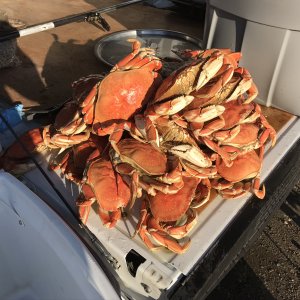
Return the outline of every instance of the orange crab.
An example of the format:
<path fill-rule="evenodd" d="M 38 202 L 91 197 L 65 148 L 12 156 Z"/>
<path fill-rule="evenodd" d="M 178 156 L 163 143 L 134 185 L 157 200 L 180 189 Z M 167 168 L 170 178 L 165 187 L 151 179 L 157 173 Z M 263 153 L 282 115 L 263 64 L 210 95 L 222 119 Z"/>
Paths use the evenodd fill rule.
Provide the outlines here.
<path fill-rule="evenodd" d="M 265 188 L 263 185 L 261 190 L 260 187 L 260 173 L 261 169 L 264 150 L 264 145 L 259 150 L 259 154 L 254 150 L 249 151 L 244 154 L 240 155 L 234 160 L 232 165 L 229 168 L 219 156 L 217 159 L 216 164 L 218 172 L 222 179 L 217 179 L 212 181 L 212 187 L 219 191 L 220 194 L 225 198 L 236 198 L 241 196 L 252 189 L 254 193 L 258 198 L 263 199 L 265 195 Z"/>
<path fill-rule="evenodd" d="M 136 40 L 128 40 L 132 43 L 133 51 L 116 65 L 104 79 L 95 85 L 81 105 L 85 123 L 93 126 L 93 130 L 96 134 L 101 135 L 111 134 L 115 129 L 116 124 L 120 124 L 127 120 L 145 104 L 152 95 L 156 86 L 160 80 L 160 76 L 157 72 L 162 66 L 161 62 L 154 54 L 154 50 L 146 48 L 140 48 L 141 44 Z"/>
<path fill-rule="evenodd" d="M 193 177 L 183 177 L 184 185 L 175 195 L 166 194 L 159 192 L 154 196 L 149 196 L 148 202 L 143 204 L 139 221 L 136 231 L 144 242 L 146 246 L 152 250 L 158 248 L 154 244 L 151 239 L 160 245 L 176 253 L 183 253 L 187 250 L 190 243 L 189 239 L 182 244 L 179 241 L 189 233 L 196 223 L 196 214 L 190 207 L 191 204 L 195 197 L 197 187 L 200 181 L 201 180 Z"/>
<path fill-rule="evenodd" d="M 57 114 L 53 124 L 45 127 L 43 133 L 44 141 L 49 148 L 68 148 L 72 146 L 83 142 L 89 139 L 91 129 L 84 121 L 84 120 L 80 105 L 95 84 L 102 80 L 104 76 L 96 74 L 93 74 L 88 76 L 83 77 L 72 83 L 72 98 L 64 104 Z"/>
<path fill-rule="evenodd" d="M 91 135 L 89 140 L 85 141 L 70 148 L 57 157 L 49 165 L 52 170 L 60 170 L 64 174 L 66 178 L 78 184 L 82 183 L 83 175 L 85 169 L 90 160 L 101 155 L 105 150 L 108 144 L 108 139 L 105 137 L 100 137 L 95 135 Z"/>
<path fill-rule="evenodd" d="M 164 154 L 149 144 L 143 143 L 134 139 L 128 138 L 122 140 L 116 145 L 117 151 L 112 149 L 110 152 L 112 161 L 117 171 L 121 174 L 131 176 L 131 182 L 132 192 L 135 197 L 141 196 L 142 190 L 144 190 L 151 195 L 155 195 L 159 191 L 165 193 L 174 194 L 183 186 L 180 166 L 177 161 L 173 161 Z"/>
<path fill-rule="evenodd" d="M 227 103 L 225 106 L 227 109 L 221 117 L 224 121 L 223 129 L 212 133 L 209 137 L 202 137 L 202 139 L 206 145 L 222 157 L 227 166 L 231 165 L 237 154 L 241 154 L 261 147 L 270 139 L 272 148 L 276 142 L 276 132 L 263 115 L 260 106 L 255 103 L 244 104 L 238 100 Z"/>
<path fill-rule="evenodd" d="M 152 120 L 160 116 L 176 114 L 190 104 L 194 99 L 191 93 L 198 90 L 202 87 L 212 78 L 218 73 L 223 64 L 223 59 L 224 55 L 220 53 L 214 53 L 210 56 L 196 61 L 182 67 L 171 74 L 164 80 L 157 90 L 154 99 L 149 104 L 146 113 L 150 118 Z"/>
<path fill-rule="evenodd" d="M 111 228 L 115 226 L 117 222 L 121 217 L 122 209 L 126 207 L 130 203 L 131 197 L 130 187 L 129 187 L 120 174 L 116 173 L 110 161 L 104 158 L 97 158 L 89 164 L 86 170 L 85 179 L 82 188 L 82 193 L 77 202 L 80 217 L 83 223 L 87 222 L 88 217 L 91 207 L 94 202 L 98 202 L 98 213 L 105 227 Z"/>

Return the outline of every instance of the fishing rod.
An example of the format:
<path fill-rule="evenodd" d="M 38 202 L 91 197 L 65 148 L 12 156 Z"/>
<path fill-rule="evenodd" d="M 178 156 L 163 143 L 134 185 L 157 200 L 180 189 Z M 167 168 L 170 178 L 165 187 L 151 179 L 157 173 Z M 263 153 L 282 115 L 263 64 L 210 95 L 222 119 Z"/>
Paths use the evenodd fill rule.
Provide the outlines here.
<path fill-rule="evenodd" d="M 0 36 L 0 42 L 3 42 L 9 40 L 44 31 L 51 29 L 71 23 L 80 21 L 84 21 L 94 23 L 100 25 L 104 30 L 108 31 L 110 30 L 110 26 L 106 20 L 101 16 L 101 13 L 108 13 L 127 6 L 138 3 L 144 0 L 131 0 L 124 2 L 118 4 L 81 13 L 67 16 L 62 18 L 57 19 L 43 23 L 32 25 L 22 29 L 18 30 L 14 30 L 10 32 L 4 34 Z"/>

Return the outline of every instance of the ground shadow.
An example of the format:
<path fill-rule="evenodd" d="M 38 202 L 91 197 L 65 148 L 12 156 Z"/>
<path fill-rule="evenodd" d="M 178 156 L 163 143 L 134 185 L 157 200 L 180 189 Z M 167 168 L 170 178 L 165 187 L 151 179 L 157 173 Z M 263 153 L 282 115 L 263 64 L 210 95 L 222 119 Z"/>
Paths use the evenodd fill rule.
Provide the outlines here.
<path fill-rule="evenodd" d="M 19 58 L 20 64 L 16 66 L 0 69 L 0 98 L 7 106 L 17 102 L 23 103 L 25 108 L 35 110 L 46 110 L 56 106 L 62 104 L 71 97 L 72 93 L 71 85 L 73 81 L 77 80 L 81 77 L 91 74 L 98 74 L 108 72 L 109 68 L 98 60 L 93 54 L 94 44 L 94 40 L 89 40 L 84 44 L 79 44 L 77 40 L 71 39 L 65 42 L 60 41 L 57 35 L 53 34 L 53 42 L 48 50 L 42 70 L 38 70 L 38 68 L 32 61 L 20 48 L 16 47 L 16 54 Z"/>
<path fill-rule="evenodd" d="M 53 41 L 47 52 L 45 60 L 42 66 L 35 65 L 29 56 L 17 46 L 15 51 L 20 60 L 20 64 L 11 68 L 4 68 L 0 69 L 0 101 L 10 104 L 20 102 L 27 108 L 38 110 L 46 110 L 61 104 L 71 97 L 71 85 L 73 81 L 90 74 L 98 74 L 109 71 L 109 68 L 103 64 L 93 55 L 94 52 L 95 40 L 88 40 L 84 45 L 70 37 L 67 41 L 59 39 L 58 35 L 52 34 Z M 156 13 L 155 19 L 147 18 L 139 12 L 141 4 L 137 4 L 109 13 L 110 16 L 129 29 L 141 27 L 150 28 L 160 28 L 182 31 L 182 28 L 198 28 L 204 21 L 199 19 L 191 21 L 188 17 L 184 16 L 178 12 L 168 11 L 162 18 Z M 85 1 L 95 7 L 105 7 L 113 4 L 108 1 L 101 2 L 90 0 Z M 190 22 L 196 25 L 191 27 Z M 159 10 L 153 7 L 154 11 Z M 9 30 L 14 30 L 12 26 Z M 40 43 L 44 43 L 41 38 Z M 40 47 L 37 43 L 36 47 Z"/>
<path fill-rule="evenodd" d="M 227 275 L 209 296 L 206 300 L 217 300 L 221 299 L 224 300 L 245 299 L 268 300 L 273 300 L 275 299 L 270 293 L 264 284 L 250 267 L 244 259 L 241 259 Z"/>
<path fill-rule="evenodd" d="M 288 196 L 285 202 L 282 204 L 281 209 L 284 213 L 288 216 L 300 227 L 300 193 L 293 191 L 288 195 Z"/>
<path fill-rule="evenodd" d="M 0 43 L 0 53 L 1 57 L 0 70 L 0 99 L 2 106 L 6 105 L 10 105 L 14 102 L 22 102 L 23 97 L 37 101 L 40 92 L 46 89 L 45 85 L 32 61 L 17 45 L 17 40 L 9 40 Z M 3 34 L 15 30 L 7 21 L 0 21 L 0 33 Z M 11 99 L 9 91 L 13 91 L 16 99 Z M 29 80 L 31 84 L 28 84 Z"/>
<path fill-rule="evenodd" d="M 65 42 L 59 40 L 59 38 L 56 34 L 52 34 L 53 42 L 49 48 L 41 75 L 44 78 L 47 89 L 41 96 L 48 99 L 50 96 L 52 99 L 52 103 L 64 103 L 72 94 L 71 84 L 80 78 L 92 74 L 101 74 L 109 71 L 108 67 L 100 62 L 93 54 L 95 42 L 94 40 L 88 40 L 85 44 L 81 44 L 72 38 Z"/>

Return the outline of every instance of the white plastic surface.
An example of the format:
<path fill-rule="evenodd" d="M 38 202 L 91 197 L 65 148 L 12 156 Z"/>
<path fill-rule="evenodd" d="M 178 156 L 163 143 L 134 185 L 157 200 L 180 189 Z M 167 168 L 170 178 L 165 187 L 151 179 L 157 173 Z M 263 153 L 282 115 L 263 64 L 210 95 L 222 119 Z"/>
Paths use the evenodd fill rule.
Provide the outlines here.
<path fill-rule="evenodd" d="M 210 5 L 216 7 L 239 17 L 255 22 L 271 26 L 285 28 L 295 30 L 300 30 L 300 20 L 299 16 L 300 2 L 297 0 L 250 0 L 208 0 Z"/>
<path fill-rule="evenodd" d="M 219 237 L 235 216 L 243 207 L 251 195 L 239 199 L 231 200 L 223 200 L 220 196 L 209 203 L 205 209 L 199 214 L 197 224 L 195 228 L 191 233 L 192 242 L 190 247 L 187 252 L 181 255 L 176 255 L 166 250 L 162 250 L 154 252 L 150 252 L 141 241 L 139 237 L 130 238 L 134 231 L 137 221 L 136 214 L 118 222 L 117 228 L 111 229 L 107 229 L 103 227 L 96 211 L 97 207 L 96 204 L 91 211 L 87 225 L 112 255 L 119 263 L 120 267 L 117 272 L 127 288 L 126 292 L 131 295 L 141 295 L 134 299 L 145 299 L 145 297 L 150 296 L 155 299 L 160 297 L 161 289 L 168 289 L 177 281 L 181 274 L 188 274 L 199 260 Z M 278 134 L 278 142 L 274 148 L 266 152 L 261 176 L 262 182 L 266 178 L 286 153 L 297 140 L 300 136 L 300 122 L 299 118 L 293 117 Z M 55 195 L 36 169 L 25 175 L 27 179 L 36 185 L 42 187 L 42 193 L 48 197 L 53 197 L 53 201 L 61 202 Z M 126 255 L 133 249 L 147 260 L 139 266 L 135 277 L 128 272 L 126 260 Z M 63 182 L 55 173 L 51 172 L 57 185 L 65 195 L 69 195 L 68 199 L 74 206 L 76 196 L 78 191 L 69 184 L 65 188 Z M 139 202 L 137 202 L 134 209 L 138 210 Z"/>
<path fill-rule="evenodd" d="M 230 0 L 226 1 L 218 0 L 209 0 L 208 3 L 205 23 L 204 38 L 203 44 L 204 48 L 230 48 L 235 51 L 241 51 L 243 55 L 240 64 L 248 69 L 258 87 L 259 93 L 257 101 L 267 106 L 273 106 L 296 115 L 300 115 L 300 103 L 298 100 L 300 97 L 298 74 L 300 66 L 300 58 L 298 54 L 298 50 L 300 46 L 300 20 L 299 16 L 300 2 L 295 0 L 285 1 L 275 0 L 271 1 L 267 0 L 256 0 L 252 1 L 240 0 Z"/>
<path fill-rule="evenodd" d="M 0 299 L 7 300 L 28 299 L 32 300 L 39 299 L 72 299 L 76 300 L 89 299 L 120 299 L 102 270 L 82 243 L 66 224 L 39 198 L 14 177 L 0 170 L 0 218 L 1 222 L 0 231 Z"/>

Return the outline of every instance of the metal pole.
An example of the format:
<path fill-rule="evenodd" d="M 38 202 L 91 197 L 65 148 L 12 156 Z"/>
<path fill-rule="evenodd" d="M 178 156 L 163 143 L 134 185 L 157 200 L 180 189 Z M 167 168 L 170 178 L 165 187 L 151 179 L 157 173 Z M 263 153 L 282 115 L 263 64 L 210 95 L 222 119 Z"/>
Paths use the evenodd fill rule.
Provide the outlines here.
<path fill-rule="evenodd" d="M 96 9 L 86 12 L 72 15 L 57 19 L 43 23 L 29 26 L 23 29 L 18 30 L 14 30 L 5 34 L 0 37 L 0 42 L 6 41 L 12 39 L 32 34 L 51 29 L 64 25 L 75 22 L 80 21 L 87 21 L 91 18 L 98 17 L 102 13 L 108 13 L 127 6 L 138 3 L 144 0 L 132 0 L 102 8 Z M 109 25 L 107 25 L 105 29 L 109 30 Z"/>

